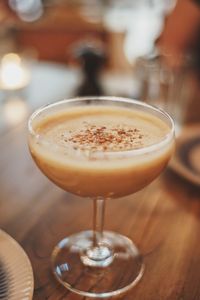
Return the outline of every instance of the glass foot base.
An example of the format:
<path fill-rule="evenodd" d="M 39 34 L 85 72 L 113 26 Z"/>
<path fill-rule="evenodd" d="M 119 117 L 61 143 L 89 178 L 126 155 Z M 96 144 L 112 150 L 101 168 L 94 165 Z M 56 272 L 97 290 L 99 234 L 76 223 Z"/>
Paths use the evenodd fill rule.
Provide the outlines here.
<path fill-rule="evenodd" d="M 97 298 L 102 298 L 122 294 L 138 283 L 142 276 L 144 271 L 144 266 L 139 252 L 135 245 L 128 238 L 113 232 L 105 231 L 101 240 L 100 259 L 93 258 L 98 249 L 93 248 L 93 231 L 85 231 L 71 236 L 62 240 L 55 248 L 52 255 L 52 266 L 54 274 L 60 283 L 70 290 L 82 296 Z M 92 251 L 93 256 L 88 258 L 87 255 Z"/>

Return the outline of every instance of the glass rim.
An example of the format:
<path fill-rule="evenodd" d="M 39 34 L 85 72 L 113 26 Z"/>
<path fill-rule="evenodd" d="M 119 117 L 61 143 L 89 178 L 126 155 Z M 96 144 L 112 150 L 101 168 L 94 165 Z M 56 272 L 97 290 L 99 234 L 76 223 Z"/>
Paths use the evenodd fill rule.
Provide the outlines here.
<path fill-rule="evenodd" d="M 137 155 L 146 154 L 154 151 L 160 149 L 166 145 L 172 140 L 175 135 L 175 127 L 174 122 L 171 116 L 165 111 L 152 105 L 150 105 L 139 100 L 134 99 L 130 98 L 114 96 L 85 96 L 83 97 L 75 97 L 58 101 L 44 105 L 35 110 L 30 116 L 28 120 L 28 131 L 35 139 L 39 139 L 42 137 L 34 131 L 32 124 L 33 120 L 42 112 L 49 108 L 55 107 L 66 103 L 72 103 L 80 101 L 96 100 L 109 101 L 113 101 L 121 103 L 135 104 L 142 107 L 148 108 L 153 111 L 158 113 L 166 118 L 170 123 L 170 129 L 168 133 L 164 136 L 162 140 L 155 144 L 150 145 L 139 149 L 124 150 L 116 151 L 90 151 L 88 156 L 94 158 L 94 157 L 98 158 L 103 156 L 104 157 L 112 156 L 113 157 L 126 154 L 126 156 L 130 156 Z M 88 153 L 88 150 L 76 149 L 72 148 L 74 152 L 84 153 L 84 154 Z"/>

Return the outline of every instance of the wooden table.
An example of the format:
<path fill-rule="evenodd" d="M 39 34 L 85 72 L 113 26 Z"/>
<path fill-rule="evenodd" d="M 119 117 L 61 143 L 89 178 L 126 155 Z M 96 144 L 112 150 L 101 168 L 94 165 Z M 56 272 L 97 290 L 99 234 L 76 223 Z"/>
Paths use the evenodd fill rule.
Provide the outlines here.
<path fill-rule="evenodd" d="M 200 300 L 200 287 L 199 283 L 200 273 L 200 191 L 175 175 L 168 170 L 148 187 L 135 195 L 107 202 L 106 223 L 106 228 L 126 235 L 135 241 L 143 253 L 146 266 L 146 271 L 140 283 L 127 294 L 120 299 L 133 300 Z M 56 243 L 65 236 L 91 227 L 92 219 L 92 204 L 90 200 L 84 200 L 72 195 L 68 194 L 55 186 L 46 179 L 35 166 L 28 152 L 26 137 L 26 127 L 23 123 L 1 135 L 0 140 L 0 226 L 20 243 L 27 253 L 32 263 L 35 279 L 35 285 L 34 300 L 44 299 L 55 300 L 68 299 L 72 300 L 84 299 L 67 291 L 58 284 L 54 279 L 49 268 L 51 251 Z"/>
<path fill-rule="evenodd" d="M 199 240 L 200 234 L 200 189 L 196 188 L 177 176 L 168 170 L 141 192 L 122 199 L 107 201 L 105 229 L 116 231 L 133 239 L 143 253 L 146 269 L 143 277 L 139 284 L 119 299 L 130 300 L 200 300 L 200 244 Z M 80 198 L 67 193 L 56 187 L 37 169 L 28 152 L 26 121 L 2 131 L 0 137 L 0 227 L 17 240 L 29 256 L 34 272 L 35 283 L 34 300 L 82 300 L 86 298 L 70 293 L 57 283 L 51 273 L 50 266 L 50 255 L 55 244 L 64 237 L 76 232 L 90 228 L 92 224 L 92 204 L 90 200 Z"/>

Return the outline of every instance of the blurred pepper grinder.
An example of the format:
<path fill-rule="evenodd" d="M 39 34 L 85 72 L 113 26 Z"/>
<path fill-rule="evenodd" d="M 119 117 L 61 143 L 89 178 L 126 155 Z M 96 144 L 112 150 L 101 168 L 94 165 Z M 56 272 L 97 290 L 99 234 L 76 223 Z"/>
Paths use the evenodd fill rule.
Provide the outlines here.
<path fill-rule="evenodd" d="M 104 94 L 99 79 L 99 75 L 102 68 L 105 63 L 105 55 L 103 50 L 97 48 L 90 45 L 84 45 L 79 48 L 76 54 L 76 56 L 80 62 L 81 64 L 83 75 L 83 80 L 81 84 L 78 88 L 76 94 L 79 96 L 83 96 L 102 95 Z"/>

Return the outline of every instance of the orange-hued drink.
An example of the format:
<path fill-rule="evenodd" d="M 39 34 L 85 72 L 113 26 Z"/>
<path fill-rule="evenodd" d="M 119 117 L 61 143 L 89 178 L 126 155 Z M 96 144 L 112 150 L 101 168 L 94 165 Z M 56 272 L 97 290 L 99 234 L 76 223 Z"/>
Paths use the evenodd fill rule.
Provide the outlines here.
<path fill-rule="evenodd" d="M 158 176 L 166 165 L 171 155 L 173 148 L 173 139 L 170 143 L 167 139 L 171 129 L 162 119 L 153 114 L 148 112 L 126 107 L 98 105 L 83 106 L 79 105 L 65 108 L 60 111 L 55 111 L 32 123 L 35 136 L 30 136 L 29 143 L 30 150 L 33 157 L 39 167 L 45 175 L 59 186 L 69 192 L 83 196 L 92 197 L 102 196 L 109 198 L 114 198 L 131 194 L 139 190 L 145 186 Z"/>

